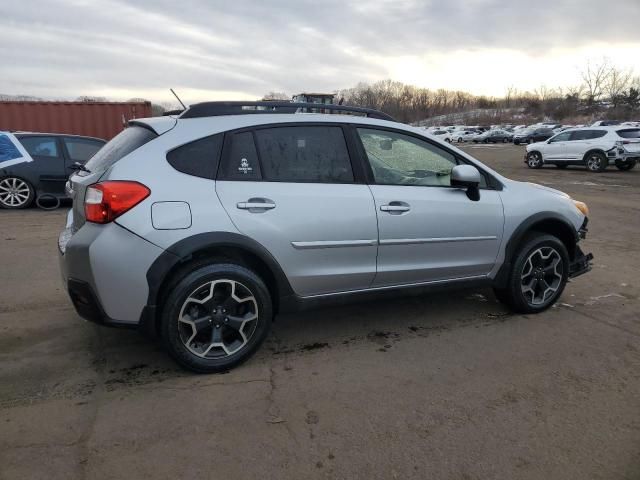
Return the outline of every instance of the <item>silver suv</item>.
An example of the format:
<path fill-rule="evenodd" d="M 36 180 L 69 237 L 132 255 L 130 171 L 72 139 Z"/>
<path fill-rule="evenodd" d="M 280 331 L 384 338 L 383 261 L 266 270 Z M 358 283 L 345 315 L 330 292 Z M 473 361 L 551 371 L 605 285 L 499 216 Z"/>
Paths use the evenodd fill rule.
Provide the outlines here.
<path fill-rule="evenodd" d="M 542 312 L 559 298 L 568 279 L 589 271 L 592 256 L 583 254 L 577 242 L 586 235 L 588 207 L 563 193 L 542 186 L 509 180 L 452 146 L 374 110 L 324 105 L 320 113 L 306 113 L 318 105 L 266 102 L 209 102 L 192 106 L 179 115 L 131 121 L 128 128 L 103 147 L 67 184 L 74 203 L 59 241 L 62 276 L 76 310 L 82 317 L 105 325 L 141 328 L 159 336 L 171 355 L 183 366 L 199 373 L 227 370 L 250 357 L 265 339 L 275 313 L 352 299 L 445 287 L 488 286 L 515 312 Z"/>

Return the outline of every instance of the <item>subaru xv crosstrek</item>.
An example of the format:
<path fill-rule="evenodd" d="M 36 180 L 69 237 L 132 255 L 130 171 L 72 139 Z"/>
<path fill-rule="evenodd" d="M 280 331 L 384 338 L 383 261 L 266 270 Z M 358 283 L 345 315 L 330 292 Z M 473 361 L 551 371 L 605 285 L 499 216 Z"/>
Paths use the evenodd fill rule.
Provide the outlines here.
<path fill-rule="evenodd" d="M 536 313 L 549 308 L 560 296 L 568 280 L 590 270 L 592 256 L 584 254 L 578 244 L 587 232 L 587 206 L 554 189 L 510 180 L 450 145 L 374 110 L 324 105 L 322 114 L 299 113 L 310 105 L 282 102 L 208 102 L 191 106 L 179 115 L 133 121 L 69 179 L 69 191 L 74 203 L 58 241 L 63 282 L 80 317 L 105 325 L 138 328 L 159 336 L 174 360 L 197 373 L 229 370 L 251 356 L 265 339 L 275 313 L 332 303 L 448 287 L 492 287 L 498 299 L 517 312 Z"/>

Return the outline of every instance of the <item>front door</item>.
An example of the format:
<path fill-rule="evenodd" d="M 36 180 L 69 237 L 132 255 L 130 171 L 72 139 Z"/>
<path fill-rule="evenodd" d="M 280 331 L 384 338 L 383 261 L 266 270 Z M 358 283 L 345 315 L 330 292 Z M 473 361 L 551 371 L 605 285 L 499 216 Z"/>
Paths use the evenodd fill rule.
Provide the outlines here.
<path fill-rule="evenodd" d="M 357 184 L 342 126 L 336 124 L 324 125 L 316 124 L 262 128 L 227 135 L 216 187 L 217 193 L 231 219 L 239 231 L 266 247 L 283 269 L 296 293 L 305 296 L 368 288 L 375 277 L 377 245 L 377 222 L 372 195 L 366 183 Z"/>
<path fill-rule="evenodd" d="M 565 160 L 567 157 L 567 144 L 570 139 L 571 132 L 563 132 L 550 139 L 544 147 L 544 160 Z"/>
<path fill-rule="evenodd" d="M 503 208 L 499 192 L 488 188 L 484 178 L 481 187 L 480 200 L 469 200 L 465 190 L 450 187 L 450 173 L 452 168 L 463 161 L 452 153 L 420 137 L 396 131 L 371 128 L 358 128 L 357 130 L 371 167 L 374 183 L 370 187 L 374 197 L 379 231 L 379 244 L 376 276 L 373 286 L 386 286 L 479 277 L 487 275 L 494 266 L 502 238 L 504 219 Z"/>

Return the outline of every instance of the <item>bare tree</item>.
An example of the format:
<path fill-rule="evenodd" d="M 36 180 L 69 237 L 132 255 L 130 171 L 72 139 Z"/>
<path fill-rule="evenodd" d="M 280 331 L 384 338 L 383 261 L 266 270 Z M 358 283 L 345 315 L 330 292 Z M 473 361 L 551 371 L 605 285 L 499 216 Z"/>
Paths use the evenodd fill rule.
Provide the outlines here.
<path fill-rule="evenodd" d="M 587 106 L 592 107 L 601 97 L 603 95 L 605 86 L 611 74 L 612 68 L 608 59 L 604 58 L 601 63 L 597 64 L 587 63 L 586 69 L 581 72 L 581 74 L 584 84 L 586 96 Z"/>
<path fill-rule="evenodd" d="M 614 108 L 617 108 L 621 101 L 624 94 L 633 83 L 634 78 L 632 69 L 623 69 L 612 67 L 610 70 L 609 75 L 603 88 Z"/>
<path fill-rule="evenodd" d="M 270 91 L 262 97 L 263 102 L 264 101 L 281 100 L 289 100 L 292 98 L 284 92 L 280 92 Z"/>

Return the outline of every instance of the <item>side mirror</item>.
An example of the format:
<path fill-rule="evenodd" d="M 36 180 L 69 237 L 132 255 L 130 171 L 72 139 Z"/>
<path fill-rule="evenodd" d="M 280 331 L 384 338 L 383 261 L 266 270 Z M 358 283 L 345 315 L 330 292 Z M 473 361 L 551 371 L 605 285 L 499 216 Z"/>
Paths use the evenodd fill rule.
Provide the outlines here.
<path fill-rule="evenodd" d="M 451 172 L 450 179 L 451 187 L 466 188 L 468 198 L 473 201 L 478 201 L 480 197 L 479 186 L 481 179 L 481 175 L 477 168 L 471 165 L 456 165 Z"/>

